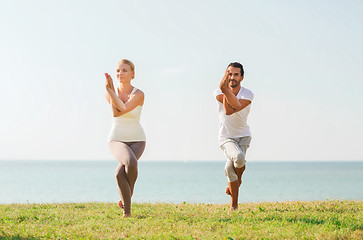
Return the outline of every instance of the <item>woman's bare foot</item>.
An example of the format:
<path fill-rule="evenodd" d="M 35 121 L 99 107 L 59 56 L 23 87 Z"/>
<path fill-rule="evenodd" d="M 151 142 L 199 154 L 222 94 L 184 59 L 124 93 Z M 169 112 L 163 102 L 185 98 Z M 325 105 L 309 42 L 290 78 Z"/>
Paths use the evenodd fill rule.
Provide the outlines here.
<path fill-rule="evenodd" d="M 121 199 L 120 201 L 119 199 L 118 206 L 123 209 L 124 207 Z"/>

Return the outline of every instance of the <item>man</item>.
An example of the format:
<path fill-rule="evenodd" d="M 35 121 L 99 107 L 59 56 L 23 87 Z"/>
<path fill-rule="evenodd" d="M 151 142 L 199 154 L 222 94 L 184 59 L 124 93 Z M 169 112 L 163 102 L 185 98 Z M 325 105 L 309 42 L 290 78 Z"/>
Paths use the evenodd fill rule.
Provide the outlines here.
<path fill-rule="evenodd" d="M 236 62 L 229 64 L 217 90 L 215 91 L 215 95 L 218 106 L 220 123 L 219 136 L 220 147 L 224 152 L 227 158 L 227 161 L 225 167 L 225 174 L 228 179 L 228 186 L 225 193 L 231 196 L 231 210 L 236 210 L 238 207 L 238 196 L 239 188 L 242 182 L 242 175 L 245 169 L 245 155 L 251 140 L 251 135 L 249 127 L 247 124 L 247 119 L 252 101 L 254 96 L 251 91 L 241 86 L 241 83 L 244 77 L 244 70 L 242 65 Z"/>

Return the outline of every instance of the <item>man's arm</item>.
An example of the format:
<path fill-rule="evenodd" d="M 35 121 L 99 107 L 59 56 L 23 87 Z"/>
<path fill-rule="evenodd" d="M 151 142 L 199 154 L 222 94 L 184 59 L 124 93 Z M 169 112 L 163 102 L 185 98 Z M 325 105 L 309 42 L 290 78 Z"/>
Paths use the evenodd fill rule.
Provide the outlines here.
<path fill-rule="evenodd" d="M 252 102 L 249 100 L 243 99 L 239 99 L 239 105 L 241 105 L 237 108 L 236 109 L 231 106 L 228 102 L 227 99 L 224 94 L 221 94 L 216 96 L 216 99 L 223 104 L 225 111 L 226 115 L 230 115 L 236 112 L 240 111 L 249 105 Z"/>
<path fill-rule="evenodd" d="M 234 109 L 230 106 L 226 100 L 225 96 L 223 95 L 225 94 L 221 94 L 216 96 L 217 101 L 221 102 L 223 104 L 225 112 L 226 115 L 230 115 L 234 113 Z"/>
<path fill-rule="evenodd" d="M 224 97 L 227 102 L 233 109 L 237 109 L 241 108 L 241 104 L 240 104 L 239 100 L 228 87 L 226 88 L 221 89 L 224 95 Z"/>
<path fill-rule="evenodd" d="M 239 100 L 239 104 L 240 106 L 238 108 L 234 109 L 234 112 L 238 112 L 242 110 L 250 104 L 251 104 L 251 101 L 246 99 L 239 99 L 238 102 Z"/>
<path fill-rule="evenodd" d="M 251 102 L 250 100 L 242 99 L 238 99 L 229 88 L 228 85 L 228 77 L 230 73 L 229 73 L 228 69 L 227 69 L 220 83 L 220 88 L 223 94 L 221 94 L 216 97 L 219 102 L 223 103 L 225 110 L 226 115 L 230 115 L 236 112 L 240 111 L 250 104 Z"/>
<path fill-rule="evenodd" d="M 238 99 L 237 98 L 230 89 L 228 85 L 230 73 L 231 72 L 227 69 L 220 83 L 220 86 L 219 86 L 226 99 L 226 100 L 230 106 L 234 109 L 237 109 L 241 107 Z M 220 102 L 222 102 L 221 100 Z"/>

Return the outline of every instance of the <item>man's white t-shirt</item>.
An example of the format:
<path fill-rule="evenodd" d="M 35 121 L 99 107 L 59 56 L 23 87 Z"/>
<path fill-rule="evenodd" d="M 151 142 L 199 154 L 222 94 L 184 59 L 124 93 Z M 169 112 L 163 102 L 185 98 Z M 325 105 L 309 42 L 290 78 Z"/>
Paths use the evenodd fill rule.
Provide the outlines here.
<path fill-rule="evenodd" d="M 250 111 L 251 104 L 250 104 L 240 111 L 234 113 L 230 115 L 225 115 L 225 110 L 223 104 L 216 99 L 217 103 L 217 106 L 219 113 L 220 126 L 219 131 L 219 140 L 223 140 L 229 138 L 238 138 L 240 137 L 251 136 L 250 128 L 247 123 L 247 118 Z M 247 88 L 241 87 L 241 88 L 236 97 L 239 99 L 244 99 L 252 101 L 255 95 Z M 215 97 L 223 93 L 220 89 L 216 89 L 214 93 Z"/>

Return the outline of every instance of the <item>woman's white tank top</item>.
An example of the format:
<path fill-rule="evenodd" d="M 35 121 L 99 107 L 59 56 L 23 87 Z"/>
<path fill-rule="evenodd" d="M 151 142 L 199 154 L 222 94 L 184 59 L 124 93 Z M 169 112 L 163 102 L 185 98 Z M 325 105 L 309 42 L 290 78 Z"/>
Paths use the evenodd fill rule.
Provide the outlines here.
<path fill-rule="evenodd" d="M 138 105 L 138 106 L 129 112 L 117 117 L 113 117 L 113 125 L 109 137 L 109 141 L 134 142 L 135 141 L 147 141 L 142 127 L 140 123 L 140 117 L 142 109 L 142 106 Z M 138 89 L 134 87 L 133 91 L 130 93 L 132 94 Z"/>

